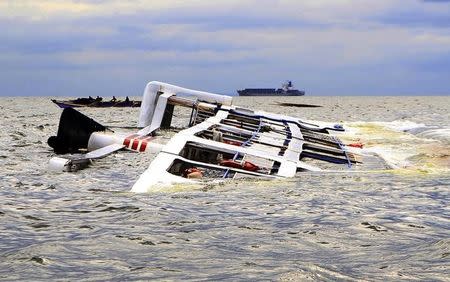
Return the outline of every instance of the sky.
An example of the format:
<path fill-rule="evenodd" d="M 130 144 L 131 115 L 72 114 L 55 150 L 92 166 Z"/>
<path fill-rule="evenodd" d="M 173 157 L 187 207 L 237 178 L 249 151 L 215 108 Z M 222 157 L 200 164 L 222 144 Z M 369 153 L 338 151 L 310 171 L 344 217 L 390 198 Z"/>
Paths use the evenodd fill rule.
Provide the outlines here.
<path fill-rule="evenodd" d="M 67 96 L 76 97 L 99 96 L 108 97 L 141 96 L 147 82 L 157 80 L 190 88 L 223 94 L 236 95 L 236 89 L 280 87 L 285 80 L 292 80 L 296 88 L 305 90 L 308 95 L 450 95 L 450 0 L 147 0 L 59 0 L 0 0 L 0 96 Z"/>

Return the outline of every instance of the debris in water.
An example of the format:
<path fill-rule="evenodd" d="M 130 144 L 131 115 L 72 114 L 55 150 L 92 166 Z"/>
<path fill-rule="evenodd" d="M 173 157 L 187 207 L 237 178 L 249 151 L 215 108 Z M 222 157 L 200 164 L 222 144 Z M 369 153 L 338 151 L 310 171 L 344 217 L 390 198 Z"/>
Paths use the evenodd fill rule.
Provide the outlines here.
<path fill-rule="evenodd" d="M 306 108 L 310 108 L 323 107 L 320 105 L 308 104 L 296 103 L 292 103 L 278 102 L 276 105 L 288 107 L 297 107 Z"/>

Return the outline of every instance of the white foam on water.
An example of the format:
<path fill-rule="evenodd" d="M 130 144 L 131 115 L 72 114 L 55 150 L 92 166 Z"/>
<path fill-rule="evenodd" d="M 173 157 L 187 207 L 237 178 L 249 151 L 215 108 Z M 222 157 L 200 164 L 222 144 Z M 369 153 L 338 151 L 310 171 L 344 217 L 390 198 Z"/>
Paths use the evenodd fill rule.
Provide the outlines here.
<path fill-rule="evenodd" d="M 443 127 L 445 128 L 434 126 L 428 126 L 424 124 L 420 123 L 416 123 L 411 121 L 405 120 L 406 121 L 402 121 L 382 122 L 368 122 L 364 124 L 369 124 L 378 125 L 390 130 L 393 130 L 399 132 L 406 132 L 414 135 L 420 138 L 431 139 L 439 141 L 443 141 L 449 143 L 450 143 L 450 127 Z"/>
<path fill-rule="evenodd" d="M 403 120 L 402 121 L 382 122 L 375 122 L 373 123 L 381 125 L 389 129 L 394 130 L 400 132 L 406 132 L 417 129 L 421 128 L 425 128 L 427 127 L 425 124 L 412 122 L 413 121 Z"/>
<path fill-rule="evenodd" d="M 417 123 L 410 121 L 406 120 L 402 120 L 400 121 L 384 122 L 384 121 L 362 122 L 359 121 L 355 122 L 349 122 L 344 124 L 348 127 L 346 127 L 347 132 L 348 130 L 353 131 L 354 128 L 365 127 L 381 127 L 390 130 L 398 132 L 407 132 L 419 129 L 428 128 L 425 124 L 421 123 Z"/>
<path fill-rule="evenodd" d="M 413 166 L 413 164 L 407 160 L 415 155 L 415 153 L 410 151 L 399 151 L 397 148 L 391 147 L 375 146 L 373 147 L 365 148 L 361 151 L 366 154 L 375 154 L 379 156 L 384 159 L 389 166 L 394 169 L 408 168 Z"/>
<path fill-rule="evenodd" d="M 388 165 L 395 169 L 406 169 L 430 172 L 437 172 L 450 170 L 448 162 L 448 149 L 441 141 L 448 143 L 450 139 L 450 129 L 437 128 L 427 127 L 426 125 L 409 121 L 395 121 L 391 122 L 356 122 L 346 123 L 345 127 L 347 131 L 354 139 L 349 141 L 358 141 L 364 143 L 364 148 L 361 152 L 366 154 L 375 153 L 384 159 Z"/>

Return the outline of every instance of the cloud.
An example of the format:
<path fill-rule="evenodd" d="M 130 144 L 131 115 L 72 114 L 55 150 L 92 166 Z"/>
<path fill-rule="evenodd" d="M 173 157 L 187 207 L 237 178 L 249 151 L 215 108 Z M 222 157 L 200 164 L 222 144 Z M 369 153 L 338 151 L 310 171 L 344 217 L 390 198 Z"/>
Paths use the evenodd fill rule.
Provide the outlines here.
<path fill-rule="evenodd" d="M 439 3 L 441 3 L 450 2 L 450 0 L 421 0 L 424 2 Z"/>
<path fill-rule="evenodd" d="M 276 86 L 287 77 L 296 81 L 296 77 L 314 93 L 329 94 L 352 85 L 355 93 L 364 90 L 365 83 L 374 94 L 389 90 L 387 83 L 395 84 L 396 73 L 406 73 L 412 82 L 425 71 L 444 77 L 450 51 L 449 4 L 413 0 L 339 0 L 329 1 L 313 0 L 297 1 L 293 0 L 203 1 L 136 1 L 92 0 L 88 1 L 12 1 L 0 2 L 0 52 L 0 72 L 4 74 L 0 82 L 12 89 L 21 88 L 20 77 L 34 77 L 35 82 L 45 81 L 43 73 L 56 78 L 58 87 L 51 87 L 44 83 L 39 84 L 43 92 L 57 95 L 64 83 L 80 90 L 82 80 L 87 79 L 104 83 L 109 80 L 134 90 L 152 79 L 166 80 L 197 88 L 227 92 L 249 85 Z M 102 86 L 90 83 L 82 88 L 88 94 L 96 94 Z M 407 90 L 408 84 L 404 82 L 405 93 L 414 91 L 420 87 L 415 84 Z M 440 87 L 443 92 L 450 89 L 450 83 L 442 82 Z M 324 75 L 328 77 L 326 86 L 322 83 Z M 426 64 L 428 58 L 435 63 Z"/>
<path fill-rule="evenodd" d="M 396 9 L 388 10 L 381 14 L 376 15 L 373 19 L 385 24 L 393 24 L 405 27 L 406 28 L 417 27 L 450 28 L 450 4 L 442 4 L 449 1 L 439 1 L 433 0 L 435 1 L 410 2 L 407 9 L 402 8 Z"/>

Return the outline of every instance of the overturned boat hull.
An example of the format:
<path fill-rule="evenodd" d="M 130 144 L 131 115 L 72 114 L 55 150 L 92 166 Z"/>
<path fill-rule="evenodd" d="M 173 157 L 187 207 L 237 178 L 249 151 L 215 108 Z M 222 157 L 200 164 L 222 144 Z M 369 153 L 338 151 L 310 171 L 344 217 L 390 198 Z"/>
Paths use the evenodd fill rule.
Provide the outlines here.
<path fill-rule="evenodd" d="M 79 116 L 74 112 L 66 119 L 80 127 L 79 119 L 86 123 L 90 130 L 64 130 L 68 125 L 63 123 L 62 116 L 58 136 L 54 137 L 51 146 L 55 149 L 72 152 L 79 148 L 91 151 L 82 157 L 65 159 L 59 157 L 54 163 L 54 167 L 68 170 L 77 164 L 88 163 L 84 161 L 102 157 L 115 151 L 124 149 L 139 152 L 149 152 L 158 154 L 130 190 L 139 193 L 151 191 L 159 187 L 179 183 L 193 183 L 204 181 L 246 178 L 284 178 L 297 177 L 306 171 L 319 172 L 334 172 L 363 169 L 364 160 L 358 153 L 359 149 L 346 146 L 338 137 L 329 133 L 341 133 L 345 130 L 340 125 L 315 124 L 293 117 L 237 107 L 233 105 L 231 97 L 188 89 L 160 82 L 150 82 L 144 91 L 139 120 L 139 126 L 143 128 L 135 134 L 124 136 L 117 133 L 106 132 L 101 126 L 84 116 Z M 191 113 L 185 129 L 178 132 L 165 144 L 160 144 L 155 132 L 160 129 L 169 128 L 171 124 L 175 107 L 190 108 Z M 84 131 L 82 141 L 79 136 L 69 136 Z"/>

